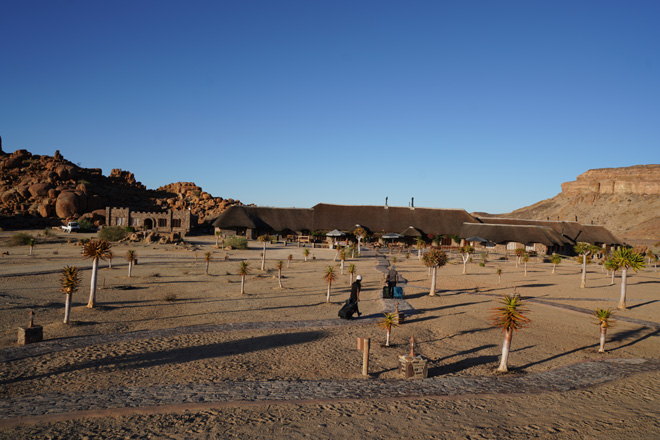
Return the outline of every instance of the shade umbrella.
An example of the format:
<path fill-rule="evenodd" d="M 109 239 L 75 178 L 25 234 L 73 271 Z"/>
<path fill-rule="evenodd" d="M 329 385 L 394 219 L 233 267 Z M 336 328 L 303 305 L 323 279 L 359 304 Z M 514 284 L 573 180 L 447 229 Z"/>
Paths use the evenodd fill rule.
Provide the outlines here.
<path fill-rule="evenodd" d="M 340 237 L 345 235 L 344 233 L 336 229 L 325 234 L 326 236 L 335 237 Z"/>
<path fill-rule="evenodd" d="M 489 240 L 476 236 L 468 238 L 464 239 L 469 242 L 474 242 L 487 243 Z"/>
<path fill-rule="evenodd" d="M 394 239 L 403 238 L 403 235 L 396 233 L 389 233 L 382 236 L 383 239 Z"/>

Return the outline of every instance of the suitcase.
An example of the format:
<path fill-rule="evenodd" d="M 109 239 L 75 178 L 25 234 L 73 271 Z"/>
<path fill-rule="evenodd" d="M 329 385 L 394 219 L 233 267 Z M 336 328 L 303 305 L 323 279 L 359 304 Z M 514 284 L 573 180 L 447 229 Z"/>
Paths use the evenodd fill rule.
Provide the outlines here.
<path fill-rule="evenodd" d="M 398 299 L 403 299 L 404 295 L 402 287 L 398 287 L 398 286 L 393 288 L 393 298 Z"/>
<path fill-rule="evenodd" d="M 383 298 L 388 299 L 394 298 L 393 297 L 393 293 L 392 288 L 391 288 L 388 286 L 384 286 L 383 289 Z"/>
<path fill-rule="evenodd" d="M 339 310 L 338 315 L 341 319 L 351 319 L 354 313 L 356 312 L 357 308 L 357 303 L 353 302 L 352 303 L 349 298 L 349 300 L 347 300 L 343 307 Z"/>

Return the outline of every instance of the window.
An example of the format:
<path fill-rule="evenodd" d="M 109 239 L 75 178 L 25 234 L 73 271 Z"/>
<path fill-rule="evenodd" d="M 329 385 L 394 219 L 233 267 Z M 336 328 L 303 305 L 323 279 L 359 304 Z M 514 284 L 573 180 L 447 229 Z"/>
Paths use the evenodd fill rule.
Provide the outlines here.
<path fill-rule="evenodd" d="M 158 227 L 167 227 L 167 219 L 161 218 L 162 219 L 158 219 Z"/>
<path fill-rule="evenodd" d="M 180 228 L 181 226 L 181 219 L 172 219 L 172 227 L 175 228 Z"/>

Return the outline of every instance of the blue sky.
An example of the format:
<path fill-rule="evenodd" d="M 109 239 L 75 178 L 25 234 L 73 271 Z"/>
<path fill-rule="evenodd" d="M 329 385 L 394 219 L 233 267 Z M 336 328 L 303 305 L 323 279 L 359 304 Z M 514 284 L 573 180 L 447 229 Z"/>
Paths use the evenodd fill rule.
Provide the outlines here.
<path fill-rule="evenodd" d="M 58 148 L 66 158 L 85 167 L 128 169 L 150 189 L 176 181 L 192 181 L 213 195 L 265 206 L 310 207 L 319 202 L 347 204 L 382 204 L 387 195 L 391 206 L 407 206 L 412 196 L 416 206 L 504 213 L 559 194 L 561 184 L 590 169 L 660 162 L 660 1 L 313 1 L 36 1 L 0 0 L 0 132 L 5 152 L 25 148 L 35 154 L 53 154 Z"/>

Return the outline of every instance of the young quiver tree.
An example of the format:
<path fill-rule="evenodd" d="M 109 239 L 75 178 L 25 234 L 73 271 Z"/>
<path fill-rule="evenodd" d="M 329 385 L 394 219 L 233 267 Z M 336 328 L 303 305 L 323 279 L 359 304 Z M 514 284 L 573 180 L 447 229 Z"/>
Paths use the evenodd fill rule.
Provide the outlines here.
<path fill-rule="evenodd" d="M 386 330 L 386 341 L 385 346 L 390 347 L 390 341 L 391 331 L 392 327 L 398 325 L 398 316 L 393 313 L 384 313 L 384 317 L 377 323 L 380 327 Z"/>
<path fill-rule="evenodd" d="M 463 274 L 466 274 L 466 267 L 469 260 L 470 260 L 471 254 L 473 254 L 475 250 L 474 247 L 470 246 L 471 245 L 467 245 L 460 248 L 459 252 L 460 252 L 463 264 Z"/>
<path fill-rule="evenodd" d="M 424 254 L 423 259 L 424 263 L 430 268 L 432 269 L 431 281 L 431 285 L 430 289 L 429 296 L 435 296 L 436 284 L 437 272 L 437 268 L 444 266 L 447 262 L 447 256 L 445 252 L 439 249 L 435 248 Z"/>
<path fill-rule="evenodd" d="M 241 277 L 241 289 L 240 293 L 243 294 L 245 293 L 245 281 L 246 277 L 249 273 L 249 264 L 247 261 L 243 261 L 239 263 L 239 272 L 238 272 Z"/>
<path fill-rule="evenodd" d="M 263 242 L 262 258 L 261 267 L 260 271 L 265 271 L 266 251 L 266 247 L 267 243 L 271 241 L 272 239 L 270 235 L 269 234 L 265 234 L 258 237 L 258 241 Z"/>
<path fill-rule="evenodd" d="M 597 309 L 594 313 L 594 317 L 598 320 L 597 324 L 600 328 L 600 346 L 598 352 L 603 353 L 605 352 L 604 348 L 606 337 L 607 329 L 612 326 L 611 321 L 614 313 L 609 309 Z"/>
<path fill-rule="evenodd" d="M 328 287 L 327 288 L 327 292 L 326 303 L 330 303 L 329 302 L 331 291 L 332 282 L 334 282 L 336 278 L 335 267 L 333 266 L 327 266 L 323 279 L 327 282 Z"/>
<path fill-rule="evenodd" d="M 208 275 L 209 267 L 209 265 L 212 259 L 212 253 L 210 252 L 206 252 L 205 255 L 205 274 Z"/>
<path fill-rule="evenodd" d="M 610 285 L 614 285 L 615 279 L 615 274 L 618 269 L 619 271 L 619 267 L 616 261 L 611 257 L 604 261 L 603 265 L 608 272 L 608 273 L 611 272 L 611 281 Z"/>
<path fill-rule="evenodd" d="M 132 269 L 134 262 L 136 258 L 136 252 L 133 250 L 128 250 L 127 253 L 126 258 L 128 262 L 128 277 L 130 278 L 132 274 Z"/>
<path fill-rule="evenodd" d="M 346 258 L 346 253 L 345 249 L 342 248 L 339 252 L 340 264 L 340 272 L 342 276 L 344 273 L 344 266 Z"/>
<path fill-rule="evenodd" d="M 348 272 L 350 276 L 350 284 L 352 285 L 356 271 L 357 270 L 355 264 L 353 264 L 351 263 L 348 268 Z"/>
<path fill-rule="evenodd" d="M 29 238 L 28 242 L 29 248 L 29 256 L 32 256 L 33 252 L 33 250 L 35 243 L 35 239 L 33 238 Z"/>
<path fill-rule="evenodd" d="M 575 252 L 582 257 L 581 287 L 582 288 L 586 288 L 586 274 L 587 258 L 595 252 L 601 251 L 599 247 L 592 245 L 588 243 L 580 242 L 574 246 Z"/>
<path fill-rule="evenodd" d="M 552 254 L 550 258 L 550 262 L 551 262 L 553 266 L 552 273 L 555 274 L 556 268 L 557 265 L 561 264 L 562 259 L 560 255 L 556 254 Z"/>
<path fill-rule="evenodd" d="M 283 288 L 282 281 L 282 272 L 283 266 L 284 264 L 282 260 L 278 260 L 276 264 L 276 267 L 278 271 L 278 283 L 280 288 Z"/>
<path fill-rule="evenodd" d="M 636 253 L 633 249 L 621 247 L 613 253 L 612 258 L 621 270 L 621 282 L 620 299 L 618 308 L 622 310 L 626 309 L 627 277 L 628 269 L 632 269 L 636 272 L 645 267 L 646 263 L 645 264 L 644 254 Z"/>
<path fill-rule="evenodd" d="M 69 324 L 72 294 L 76 292 L 80 283 L 80 276 L 78 267 L 65 266 L 62 271 L 60 280 L 61 290 L 65 295 L 65 311 L 63 323 L 65 324 Z"/>
<path fill-rule="evenodd" d="M 303 251 L 304 262 L 307 262 L 307 258 L 308 258 L 310 252 L 309 249 L 305 248 Z"/>
<path fill-rule="evenodd" d="M 87 308 L 94 308 L 96 300 L 96 290 L 98 266 L 99 260 L 105 260 L 111 256 L 111 245 L 106 239 L 99 239 L 97 240 L 90 240 L 84 244 L 82 253 L 83 257 L 87 259 L 92 258 L 92 271 L 90 285 L 90 294 Z"/>
<path fill-rule="evenodd" d="M 521 258 L 524 264 L 524 276 L 527 276 L 527 264 L 529 261 L 530 256 L 528 252 L 524 252 Z"/>
<path fill-rule="evenodd" d="M 291 255 L 290 253 L 287 258 L 287 268 L 291 267 L 290 266 L 290 262 L 292 261 L 293 257 L 292 253 Z"/>
<path fill-rule="evenodd" d="M 505 334 L 502 349 L 502 356 L 500 364 L 497 371 L 504 372 L 508 372 L 508 360 L 513 332 L 527 325 L 531 321 L 523 314 L 528 311 L 522 305 L 523 301 L 519 295 L 516 294 L 512 295 L 504 295 L 500 300 L 501 306 L 491 310 L 491 321 L 493 326 L 502 328 Z"/>
<path fill-rule="evenodd" d="M 357 227 L 353 232 L 353 233 L 357 239 L 358 245 L 357 250 L 358 248 L 358 255 L 362 254 L 361 253 L 361 244 L 362 240 L 366 237 L 367 233 L 365 229 L 361 227 Z"/>

